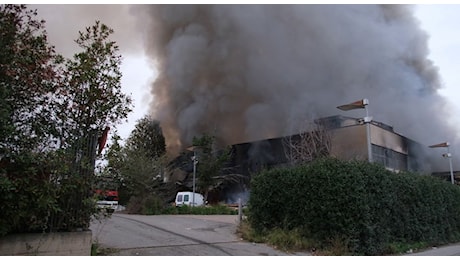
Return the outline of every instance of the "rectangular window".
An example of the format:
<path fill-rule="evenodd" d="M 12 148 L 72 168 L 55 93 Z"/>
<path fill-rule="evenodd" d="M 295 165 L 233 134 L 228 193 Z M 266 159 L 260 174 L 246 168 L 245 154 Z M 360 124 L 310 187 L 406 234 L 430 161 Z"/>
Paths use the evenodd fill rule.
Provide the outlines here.
<path fill-rule="evenodd" d="M 372 145 L 372 147 L 373 161 L 393 170 L 407 170 L 407 155 L 403 154 L 400 153 L 387 148 L 375 145 Z"/>
<path fill-rule="evenodd" d="M 189 200 L 189 195 L 184 195 L 184 202 L 188 202 Z"/>
<path fill-rule="evenodd" d="M 182 195 L 178 195 L 177 198 L 177 202 L 182 202 Z"/>

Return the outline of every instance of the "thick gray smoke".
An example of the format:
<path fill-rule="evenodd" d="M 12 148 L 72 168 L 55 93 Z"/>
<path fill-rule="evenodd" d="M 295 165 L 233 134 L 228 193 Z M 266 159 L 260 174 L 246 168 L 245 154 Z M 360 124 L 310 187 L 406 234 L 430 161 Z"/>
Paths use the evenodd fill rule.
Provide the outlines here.
<path fill-rule="evenodd" d="M 97 19 L 115 29 L 115 39 L 125 53 L 145 51 L 156 64 L 159 75 L 151 87 L 152 98 L 151 113 L 161 121 L 170 152 L 177 153 L 190 144 L 193 137 L 205 133 L 215 134 L 222 145 L 263 139 L 299 132 L 303 121 L 338 114 L 362 118 L 364 111 L 357 110 L 345 112 L 338 110 L 337 106 L 364 98 L 370 99 L 369 113 L 374 119 L 394 126 L 395 131 L 425 145 L 448 141 L 455 144 L 457 135 L 449 121 L 452 117 L 449 103 L 436 92 L 441 86 L 438 70 L 428 58 L 427 35 L 420 28 L 411 6 L 394 5 L 184 5 L 32 5 L 46 18 L 50 39 L 63 54 L 74 53 L 75 44 L 71 41 L 77 37 L 77 31 L 92 24 Z M 448 165 L 441 155 L 444 151 L 432 149 L 434 158 L 440 158 L 442 166 Z M 453 153 L 460 152 L 454 146 Z"/>
<path fill-rule="evenodd" d="M 445 122 L 450 116 L 447 102 L 436 92 L 441 86 L 437 69 L 428 58 L 427 35 L 420 28 L 410 6 L 346 5 L 151 5 L 136 8 L 140 19 L 144 22 L 144 28 L 147 39 L 147 54 L 157 62 L 159 75 L 152 87 L 153 97 L 152 112 L 161 122 L 170 149 L 177 151 L 189 145 L 194 136 L 206 133 L 215 134 L 224 145 L 280 136 L 294 132 L 298 121 L 337 114 L 360 117 L 364 116 L 364 111 L 339 112 L 337 106 L 364 98 L 370 99 L 369 111 L 373 119 L 392 125 L 396 131 L 423 144 L 442 143 L 446 137 L 455 137 L 454 130 Z"/>

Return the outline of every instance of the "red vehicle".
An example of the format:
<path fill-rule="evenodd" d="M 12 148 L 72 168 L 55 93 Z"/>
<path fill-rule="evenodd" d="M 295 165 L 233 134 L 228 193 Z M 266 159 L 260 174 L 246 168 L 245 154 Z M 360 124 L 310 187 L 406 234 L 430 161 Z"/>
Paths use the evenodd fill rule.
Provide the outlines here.
<path fill-rule="evenodd" d="M 99 189 L 94 192 L 97 194 L 98 199 L 97 203 L 97 207 L 101 209 L 105 209 L 109 213 L 113 213 L 118 207 L 118 199 L 119 201 L 118 195 L 118 191 L 114 190 L 101 190 Z"/>

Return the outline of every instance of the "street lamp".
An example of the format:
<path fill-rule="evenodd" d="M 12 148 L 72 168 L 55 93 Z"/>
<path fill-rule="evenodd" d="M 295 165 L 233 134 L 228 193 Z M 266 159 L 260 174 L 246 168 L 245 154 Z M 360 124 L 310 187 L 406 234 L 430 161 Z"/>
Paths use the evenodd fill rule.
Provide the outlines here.
<path fill-rule="evenodd" d="M 192 192 L 192 204 L 191 202 L 192 207 L 194 207 L 195 201 L 195 189 L 196 183 L 195 185 L 196 175 L 196 167 L 198 163 L 198 158 L 196 154 L 196 151 L 197 147 L 193 146 L 191 147 L 190 147 L 186 150 L 192 150 L 194 154 L 191 158 L 191 159 L 193 163 L 193 176 L 192 187 L 193 185 Z"/>
<path fill-rule="evenodd" d="M 449 149 L 450 144 L 448 142 L 444 142 L 444 143 L 437 144 L 429 146 L 430 148 L 434 148 L 445 147 L 447 148 L 447 153 L 446 153 L 441 156 L 446 157 L 450 160 L 449 161 L 450 171 L 451 183 L 454 184 L 454 180 L 452 164 L 452 156 Z"/>
<path fill-rule="evenodd" d="M 346 111 L 356 109 L 360 109 L 364 108 L 366 112 L 366 117 L 364 117 L 364 123 L 366 123 L 367 146 L 368 154 L 368 161 L 371 162 L 373 161 L 372 152 L 371 142 L 370 129 L 370 124 L 372 121 L 372 117 L 369 116 L 367 107 L 369 104 L 369 100 L 365 98 L 366 99 L 359 100 L 352 103 L 347 104 L 336 107 L 341 110 Z"/>

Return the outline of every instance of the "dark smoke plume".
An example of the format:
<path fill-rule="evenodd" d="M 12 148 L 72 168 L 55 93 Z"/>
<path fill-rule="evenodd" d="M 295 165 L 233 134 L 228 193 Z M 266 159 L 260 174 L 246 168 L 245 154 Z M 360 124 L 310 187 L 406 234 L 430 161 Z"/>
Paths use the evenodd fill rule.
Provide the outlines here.
<path fill-rule="evenodd" d="M 147 54 L 156 65 L 159 75 L 152 85 L 151 115 L 161 121 L 170 152 L 176 154 L 191 143 L 193 136 L 209 133 L 218 137 L 221 145 L 257 140 L 299 132 L 301 124 L 319 117 L 341 114 L 346 116 L 363 117 L 364 111 L 339 111 L 337 106 L 364 98 L 370 99 L 369 113 L 374 119 L 393 126 L 395 131 L 426 146 L 447 141 L 453 143 L 452 152 L 456 154 L 457 135 L 449 120 L 452 116 L 450 104 L 436 92 L 442 86 L 436 66 L 428 59 L 427 35 L 420 27 L 411 6 L 392 5 L 136 5 L 35 5 L 47 21 L 47 29 L 58 50 L 67 54 L 75 51 L 66 49 L 77 36 L 76 32 L 98 19 L 115 29 L 115 39 L 125 54 L 142 51 L 142 39 Z M 445 167 L 448 163 L 440 156 L 444 151 L 432 149 L 433 155 Z"/>
<path fill-rule="evenodd" d="M 450 115 L 447 101 L 436 92 L 441 86 L 438 70 L 428 58 L 427 34 L 421 30 L 410 6 L 368 5 L 149 5 L 135 8 L 144 24 L 147 41 L 147 54 L 156 61 L 159 74 L 152 87 L 153 102 L 151 111 L 161 122 L 170 149 L 176 152 L 190 144 L 193 136 L 209 133 L 217 136 L 222 144 L 230 144 L 280 136 L 294 132 L 299 121 L 338 114 L 360 117 L 364 116 L 364 111 L 342 112 L 335 108 L 340 105 L 364 98 L 370 99 L 369 112 L 374 119 L 392 125 L 396 131 L 423 144 L 432 144 L 456 136 L 446 120 Z"/>

